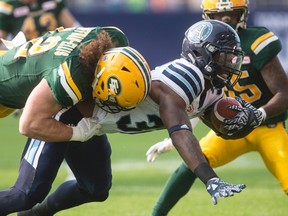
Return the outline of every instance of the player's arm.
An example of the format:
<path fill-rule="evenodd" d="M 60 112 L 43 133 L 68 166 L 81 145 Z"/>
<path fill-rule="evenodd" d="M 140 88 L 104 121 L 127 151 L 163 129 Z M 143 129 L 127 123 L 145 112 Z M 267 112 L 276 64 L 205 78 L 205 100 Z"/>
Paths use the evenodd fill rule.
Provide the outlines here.
<path fill-rule="evenodd" d="M 165 138 L 165 139 L 152 145 L 147 151 L 146 153 L 147 161 L 150 162 L 154 162 L 158 156 L 162 154 L 170 151 L 174 149 L 175 149 L 173 144 L 171 138 Z M 193 130 L 194 126 L 195 127 L 199 120 L 199 118 L 192 118 L 194 119 L 190 119 L 190 122 Z"/>
<path fill-rule="evenodd" d="M 62 9 L 59 15 L 59 21 L 62 26 L 66 28 L 71 27 L 80 27 L 81 25 L 75 18 L 67 8 L 63 8 L 65 9 Z"/>
<path fill-rule="evenodd" d="M 62 107 L 58 104 L 56 102 L 48 85 L 47 81 L 44 78 L 33 90 L 28 98 L 21 117 L 20 120 L 19 129 L 20 133 L 29 137 L 35 138 L 46 141 L 66 141 L 71 139 L 73 131 L 72 128 L 52 118 Z"/>
<path fill-rule="evenodd" d="M 235 131 L 235 127 L 239 131 L 248 127 L 257 127 L 263 123 L 266 119 L 277 115 L 284 112 L 288 109 L 288 78 L 278 58 L 274 57 L 272 60 L 265 64 L 261 70 L 261 74 L 268 87 L 273 94 L 274 95 L 267 104 L 257 109 L 249 103 L 246 102 L 240 98 L 236 97 L 236 98 L 241 104 L 243 108 L 238 109 L 236 106 L 235 109 L 239 111 L 239 114 L 234 118 L 225 121 L 225 128 L 231 131 Z"/>
<path fill-rule="evenodd" d="M 191 124 L 187 115 L 186 110 L 186 105 L 183 99 L 167 86 L 161 82 L 153 81 L 151 85 L 157 85 L 156 88 L 151 87 L 151 93 L 152 99 L 158 103 L 160 107 L 160 112 L 161 118 L 166 128 L 167 128 L 173 144 L 185 162 L 194 173 L 199 167 L 204 166 L 210 167 L 208 172 L 203 173 L 203 176 L 199 176 L 202 181 L 206 183 L 209 178 L 217 177 L 216 173 L 212 169 L 207 162 L 202 152 L 198 141 L 191 131 Z"/>
<path fill-rule="evenodd" d="M 288 108 L 288 80 L 287 75 L 284 70 L 278 58 L 279 57 L 275 57 L 270 61 L 262 68 L 261 73 L 262 76 L 268 87 L 273 94 L 274 95 L 267 104 L 263 106 L 263 108 L 266 112 L 268 118 L 275 116 L 287 110 Z"/>
<path fill-rule="evenodd" d="M 44 78 L 33 90 L 29 96 L 24 107 L 22 115 L 20 119 L 19 128 L 20 133 L 29 137 L 34 138 L 45 141 L 53 142 L 70 141 L 85 141 L 92 137 L 96 132 L 95 130 L 99 129 L 97 124 L 95 124 L 88 119 L 83 118 L 78 124 L 77 126 L 73 127 L 63 124 L 52 117 L 55 115 L 61 110 L 62 106 L 58 104 L 54 98 L 47 81 Z"/>
<path fill-rule="evenodd" d="M 186 105 L 183 99 L 163 83 L 158 81 L 153 81 L 151 85 L 155 85 L 151 89 L 150 95 L 155 102 L 159 104 L 161 118 L 166 128 L 167 128 L 173 144 L 187 165 L 200 179 L 206 186 L 207 190 L 212 197 L 213 203 L 217 205 L 217 198 L 222 197 L 233 196 L 233 192 L 241 192 L 245 185 L 241 184 L 239 185 L 235 185 L 221 181 L 206 160 L 202 152 L 198 141 L 191 131 L 191 125 L 186 112 Z"/>

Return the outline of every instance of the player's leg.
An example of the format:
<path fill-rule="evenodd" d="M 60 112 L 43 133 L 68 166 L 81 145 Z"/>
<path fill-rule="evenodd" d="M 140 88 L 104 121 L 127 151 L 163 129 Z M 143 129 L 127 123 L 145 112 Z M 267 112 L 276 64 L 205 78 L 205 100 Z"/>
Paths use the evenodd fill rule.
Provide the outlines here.
<path fill-rule="evenodd" d="M 280 184 L 284 192 L 288 195 L 288 136 L 284 124 L 281 122 L 274 127 L 270 127 L 264 126 L 259 127 L 257 131 L 259 133 L 255 137 L 255 142 L 257 146 L 259 152 L 266 166 L 271 173 L 276 177 Z"/>
<path fill-rule="evenodd" d="M 189 169 L 185 163 L 182 163 L 172 174 L 167 181 L 155 205 L 151 214 L 151 216 L 164 216 L 168 214 L 168 213 L 179 200 L 180 199 L 187 193 L 194 182 L 196 178 L 195 174 Z"/>
<path fill-rule="evenodd" d="M 58 143 L 53 145 L 53 144 L 50 145 L 35 139 L 28 139 L 20 166 L 18 178 L 14 186 L 7 190 L 0 191 L 0 215 L 6 215 L 15 212 L 24 210 L 29 209 L 37 203 L 42 201 L 46 196 L 49 192 L 56 175 L 59 167 L 64 158 L 66 146 Z"/>
<path fill-rule="evenodd" d="M 100 202 L 105 201 L 108 197 L 112 182 L 111 159 L 110 161 L 111 152 L 111 148 L 106 136 L 95 136 L 84 143 L 77 142 L 71 143 L 67 151 L 67 155 L 66 160 L 77 180 L 66 181 L 61 185 L 41 203 L 33 207 L 32 210 L 17 215 L 21 216 L 34 216 L 32 215 L 50 216 L 60 211 L 86 203 L 91 202 Z"/>

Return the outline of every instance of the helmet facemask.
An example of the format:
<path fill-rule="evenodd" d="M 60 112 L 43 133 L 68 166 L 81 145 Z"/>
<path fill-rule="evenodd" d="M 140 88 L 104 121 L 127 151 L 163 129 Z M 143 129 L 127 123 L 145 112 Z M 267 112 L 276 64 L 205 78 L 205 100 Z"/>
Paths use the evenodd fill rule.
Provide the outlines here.
<path fill-rule="evenodd" d="M 136 107 L 130 107 L 132 108 L 127 107 L 123 107 L 119 106 L 117 102 L 117 98 L 111 94 L 109 94 L 108 97 L 108 99 L 104 101 L 99 98 L 94 98 L 95 104 L 100 108 L 106 111 L 106 112 L 113 113 L 117 113 L 123 111 L 128 111 L 133 109 Z"/>
<path fill-rule="evenodd" d="M 219 48 L 207 43 L 206 47 L 211 56 L 211 60 L 204 68 L 203 73 L 205 78 L 211 81 L 211 83 L 214 87 L 221 88 L 225 86 L 229 89 L 235 85 L 240 77 L 242 73 L 241 71 L 241 67 L 244 55 L 242 51 L 238 49 L 234 49 L 229 47 L 225 47 Z"/>

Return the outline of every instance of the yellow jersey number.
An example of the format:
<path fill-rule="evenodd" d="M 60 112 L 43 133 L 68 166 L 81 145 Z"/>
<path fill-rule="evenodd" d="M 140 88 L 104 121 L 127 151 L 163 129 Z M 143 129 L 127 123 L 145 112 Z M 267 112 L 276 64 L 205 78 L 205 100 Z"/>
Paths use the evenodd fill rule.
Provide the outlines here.
<path fill-rule="evenodd" d="M 21 57 L 25 58 L 28 56 L 33 56 L 42 54 L 56 46 L 61 39 L 61 37 L 59 36 L 52 36 L 50 37 L 49 37 L 44 41 L 42 37 L 28 41 L 28 42 L 21 45 L 14 56 L 14 59 L 17 59 Z M 59 31 L 63 30 L 63 28 L 60 28 L 56 30 L 60 30 Z M 31 45 L 32 43 L 32 47 Z"/>
<path fill-rule="evenodd" d="M 262 94 L 262 93 L 259 88 L 255 84 L 251 84 L 243 86 L 240 85 L 238 80 L 238 82 L 233 87 L 233 91 L 227 91 L 227 89 L 224 91 L 228 92 L 228 96 L 231 97 L 235 97 L 235 95 L 234 91 L 237 92 L 243 92 L 238 95 L 244 100 L 250 103 L 254 102 L 260 99 Z M 240 79 L 250 78 L 249 77 L 248 71 L 242 71 L 242 75 Z M 250 94 L 247 94 L 247 92 L 250 92 Z"/>
<path fill-rule="evenodd" d="M 30 16 L 24 20 L 21 30 L 25 35 L 28 40 L 41 36 L 38 30 L 37 29 L 34 17 Z M 45 27 L 47 31 L 51 31 L 56 29 L 58 27 L 58 23 L 53 13 L 45 13 L 41 15 L 39 19 L 39 23 L 41 27 Z"/>

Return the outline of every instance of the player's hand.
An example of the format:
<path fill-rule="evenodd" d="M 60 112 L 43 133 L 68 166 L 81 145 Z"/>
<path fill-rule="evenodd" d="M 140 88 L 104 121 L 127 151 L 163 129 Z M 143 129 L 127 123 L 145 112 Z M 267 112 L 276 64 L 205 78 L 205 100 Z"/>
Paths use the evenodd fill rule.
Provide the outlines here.
<path fill-rule="evenodd" d="M 224 128 L 228 130 L 233 134 L 233 132 L 239 132 L 239 131 L 248 127 L 256 128 L 264 122 L 266 118 L 266 113 L 263 108 L 258 109 L 254 107 L 254 106 L 240 98 L 241 97 L 236 97 L 236 99 L 242 106 L 243 107 L 233 105 L 229 107 L 231 109 L 239 112 L 234 118 L 230 119 L 225 119 L 224 121 L 225 125 Z"/>
<path fill-rule="evenodd" d="M 101 125 L 96 122 L 93 118 L 82 118 L 82 120 L 74 127 L 72 127 L 73 130 L 73 134 L 70 140 L 71 141 L 79 141 L 84 142 L 88 140 L 95 135 L 100 135 L 100 133 Z"/>
<path fill-rule="evenodd" d="M 170 138 L 166 138 L 162 141 L 157 143 L 150 147 L 146 153 L 148 163 L 149 162 L 154 162 L 158 155 L 162 154 L 169 151 L 173 149 L 174 147 Z"/>
<path fill-rule="evenodd" d="M 234 195 L 234 193 L 239 193 L 247 186 L 244 184 L 240 184 L 234 185 L 230 183 L 227 183 L 222 180 L 218 178 L 213 178 L 209 180 L 206 185 L 206 188 L 209 194 L 211 195 L 213 204 L 216 205 L 218 202 L 218 198 L 221 197 L 229 197 Z"/>

